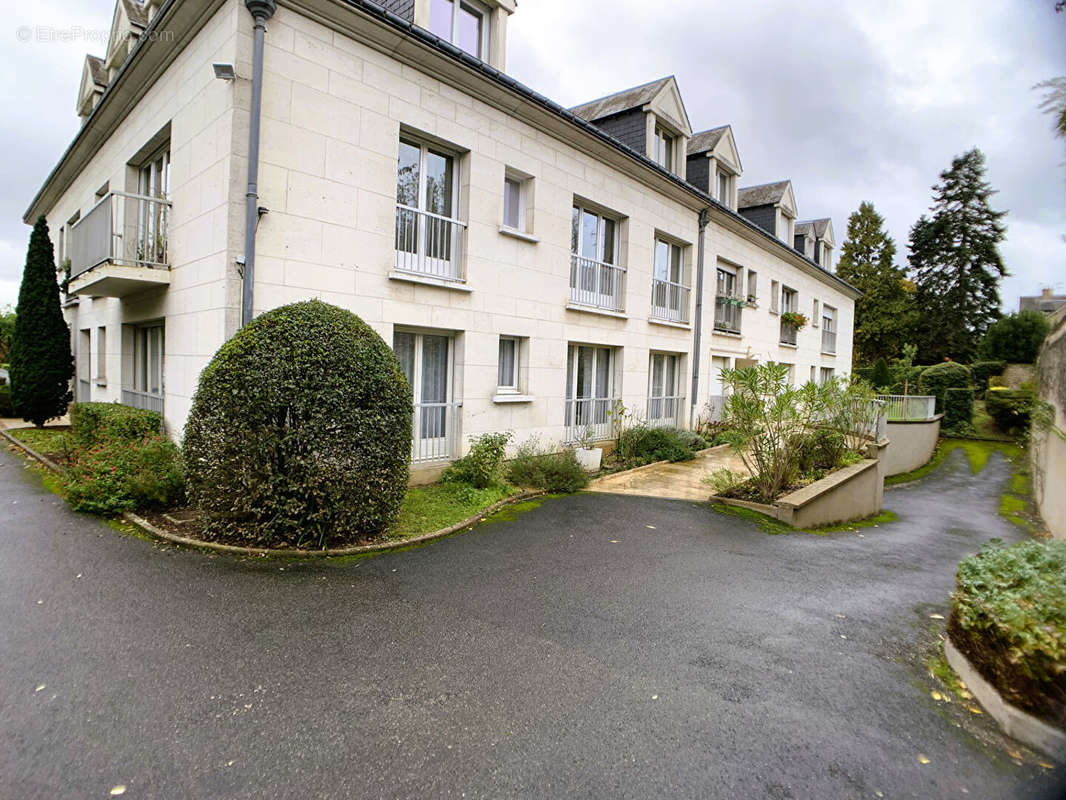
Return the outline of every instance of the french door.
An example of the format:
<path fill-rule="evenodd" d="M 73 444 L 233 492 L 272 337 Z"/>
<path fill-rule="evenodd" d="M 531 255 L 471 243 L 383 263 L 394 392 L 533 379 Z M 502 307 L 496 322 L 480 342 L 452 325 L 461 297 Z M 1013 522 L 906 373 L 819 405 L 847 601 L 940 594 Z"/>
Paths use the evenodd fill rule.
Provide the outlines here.
<path fill-rule="evenodd" d="M 614 310 L 622 309 L 622 276 L 624 271 L 618 266 L 617 224 L 615 220 L 575 205 L 572 210 L 572 254 L 571 299 L 581 304 Z"/>
<path fill-rule="evenodd" d="M 647 418 L 649 423 L 665 425 L 678 426 L 679 410 L 683 400 L 679 397 L 679 356 L 660 353 L 653 353 L 650 358 L 649 389 Z"/>
<path fill-rule="evenodd" d="M 452 340 L 449 336 L 404 332 L 395 332 L 394 337 L 394 351 L 402 366 L 412 390 L 414 403 L 413 432 L 413 460 L 434 460 L 452 458 L 455 435 L 455 405 L 453 401 L 451 375 Z"/>
<path fill-rule="evenodd" d="M 461 224 L 457 219 L 456 169 L 454 157 L 427 145 L 401 137 L 398 157 L 396 239 L 397 269 L 422 273 L 444 278 L 459 279 L 459 243 L 461 239 Z"/>
<path fill-rule="evenodd" d="M 610 416 L 615 400 L 615 349 L 586 345 L 570 345 L 568 351 L 566 420 L 568 440 L 574 440 L 587 430 L 597 439 L 610 438 L 612 426 Z"/>
<path fill-rule="evenodd" d="M 169 194 L 169 175 L 170 169 L 169 148 L 159 153 L 140 168 L 138 192 L 141 198 L 137 199 L 137 224 L 134 261 L 143 264 L 166 264 L 167 201 Z"/>

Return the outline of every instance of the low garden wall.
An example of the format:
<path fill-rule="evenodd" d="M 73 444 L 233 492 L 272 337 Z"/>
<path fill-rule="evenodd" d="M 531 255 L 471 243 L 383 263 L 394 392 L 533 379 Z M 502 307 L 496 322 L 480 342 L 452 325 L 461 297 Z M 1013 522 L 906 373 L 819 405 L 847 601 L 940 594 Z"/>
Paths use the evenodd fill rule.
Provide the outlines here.
<path fill-rule="evenodd" d="M 938 414 L 929 420 L 909 420 L 889 421 L 887 425 L 887 437 L 890 443 L 883 453 L 884 473 L 886 477 L 909 472 L 929 462 L 933 456 L 939 436 L 942 414 Z"/>
<path fill-rule="evenodd" d="M 1052 331 L 1044 342 L 1038 361 L 1039 400 L 1049 405 L 1049 418 L 1044 425 L 1034 426 L 1031 453 L 1031 463 L 1034 497 L 1039 510 L 1051 533 L 1057 538 L 1066 538 L 1066 493 L 1060 489 L 1066 485 L 1066 308 L 1056 313 L 1052 321 Z"/>

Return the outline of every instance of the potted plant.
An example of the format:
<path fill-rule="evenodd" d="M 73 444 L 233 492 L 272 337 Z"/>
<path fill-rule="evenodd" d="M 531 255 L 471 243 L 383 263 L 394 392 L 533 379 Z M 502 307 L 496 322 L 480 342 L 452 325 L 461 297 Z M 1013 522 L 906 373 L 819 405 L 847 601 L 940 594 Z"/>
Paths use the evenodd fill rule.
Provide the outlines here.
<path fill-rule="evenodd" d="M 758 308 L 757 295 L 752 294 L 747 295 L 746 303 L 747 307 L 753 308 Z"/>
<path fill-rule="evenodd" d="M 787 311 L 781 314 L 781 322 L 793 328 L 798 331 L 807 325 L 808 321 L 807 317 L 799 312 L 791 311 Z"/>
<path fill-rule="evenodd" d="M 575 453 L 579 465 L 587 472 L 596 472 L 600 469 L 602 457 L 602 448 L 594 447 L 594 440 L 591 428 L 586 425 L 578 438 Z"/>

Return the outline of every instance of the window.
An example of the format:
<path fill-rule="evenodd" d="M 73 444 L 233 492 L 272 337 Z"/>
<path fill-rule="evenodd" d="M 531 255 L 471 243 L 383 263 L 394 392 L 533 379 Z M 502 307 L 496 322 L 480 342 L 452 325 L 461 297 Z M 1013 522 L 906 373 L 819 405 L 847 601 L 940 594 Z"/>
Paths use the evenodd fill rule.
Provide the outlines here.
<path fill-rule="evenodd" d="M 91 329 L 86 328 L 79 331 L 77 343 L 76 356 L 78 380 L 78 400 L 85 402 L 91 400 L 91 388 L 90 384 L 91 372 Z"/>
<path fill-rule="evenodd" d="M 163 412 L 164 390 L 164 326 L 162 322 L 132 326 L 132 374 L 131 379 L 124 378 L 121 396 L 123 404 L 159 412 Z"/>
<path fill-rule="evenodd" d="M 131 254 L 136 263 L 147 266 L 167 264 L 167 214 L 168 208 L 170 163 L 169 156 L 169 144 L 167 146 L 141 166 L 138 172 L 138 192 L 144 198 L 137 201 L 138 213 L 138 228 L 135 254 Z"/>
<path fill-rule="evenodd" d="M 790 246 L 794 246 L 792 231 L 792 220 L 781 210 L 780 215 L 779 229 L 780 231 L 780 238 Z"/>
<path fill-rule="evenodd" d="M 456 405 L 453 401 L 451 373 L 452 341 L 449 336 L 396 331 L 394 335 L 393 349 L 412 388 L 414 405 L 412 459 L 418 461 L 448 460 L 453 457 L 456 434 Z"/>
<path fill-rule="evenodd" d="M 741 306 L 742 302 L 738 295 L 737 286 L 738 281 L 737 270 L 731 266 L 719 263 L 717 270 L 716 299 L 714 325 L 715 331 L 739 334 L 741 330 Z"/>
<path fill-rule="evenodd" d="M 770 311 L 773 313 L 778 313 L 780 307 L 779 303 L 780 297 L 780 285 L 778 281 L 771 281 L 771 304 Z"/>
<path fill-rule="evenodd" d="M 825 384 L 829 382 L 833 379 L 835 371 L 832 367 L 820 367 L 819 384 Z"/>
<path fill-rule="evenodd" d="M 753 305 L 757 303 L 758 297 L 757 284 L 758 286 L 757 272 L 749 269 L 747 273 L 747 302 Z"/>
<path fill-rule="evenodd" d="M 655 242 L 652 296 L 652 317 L 659 319 L 676 322 L 687 322 L 689 290 L 684 284 L 684 250 L 680 245 L 658 238 Z"/>
<path fill-rule="evenodd" d="M 442 39 L 479 58 L 484 59 L 487 52 L 487 9 L 480 4 L 469 0 L 430 0 L 430 31 Z"/>
<path fill-rule="evenodd" d="M 520 351 L 520 339 L 501 336 L 499 340 L 498 359 L 498 372 L 497 391 L 502 392 L 517 393 L 519 389 Z"/>
<path fill-rule="evenodd" d="M 107 374 L 106 365 L 107 343 L 107 329 L 104 325 L 97 328 L 97 336 L 96 383 L 101 384 L 106 383 Z"/>
<path fill-rule="evenodd" d="M 508 168 L 505 174 L 503 206 L 503 228 L 524 233 L 532 233 L 532 177 Z"/>
<path fill-rule="evenodd" d="M 649 374 L 649 386 L 647 412 L 648 423 L 654 426 L 679 427 L 684 400 L 680 395 L 679 385 L 680 375 L 680 356 L 675 354 L 652 353 L 650 357 Z"/>
<path fill-rule="evenodd" d="M 457 219 L 457 168 L 455 156 L 434 147 L 404 137 L 400 139 L 397 174 L 396 249 L 396 270 L 420 273 L 447 280 L 462 280 L 460 249 L 464 224 Z"/>
<path fill-rule="evenodd" d="M 663 127 L 656 125 L 654 133 L 653 154 L 653 160 L 665 169 L 672 171 L 674 160 L 674 137 L 667 132 Z"/>
<path fill-rule="evenodd" d="M 717 169 L 717 195 L 716 199 L 722 204 L 729 208 L 733 208 L 733 196 L 732 198 L 734 176 L 729 172 L 719 166 Z"/>
<path fill-rule="evenodd" d="M 836 329 L 835 308 L 826 305 L 822 306 L 822 346 L 821 348 L 823 353 L 832 354 L 836 354 Z"/>
<path fill-rule="evenodd" d="M 816 298 L 812 302 L 812 309 L 811 324 L 813 328 L 818 328 L 819 312 L 819 302 Z"/>
<path fill-rule="evenodd" d="M 576 204 L 572 210 L 572 232 L 570 292 L 570 302 L 621 312 L 624 308 L 624 268 L 618 265 L 618 221 Z"/>
<path fill-rule="evenodd" d="M 796 312 L 798 308 L 798 293 L 784 285 L 781 292 L 781 310 L 782 314 L 792 312 Z M 797 342 L 797 328 L 788 324 L 782 319 L 780 325 L 780 343 L 795 346 Z"/>
<path fill-rule="evenodd" d="M 610 413 L 613 409 L 616 401 L 615 370 L 615 348 L 571 344 L 568 348 L 566 401 L 566 441 L 571 442 L 579 440 L 586 432 L 597 440 L 610 438 L 613 430 Z"/>

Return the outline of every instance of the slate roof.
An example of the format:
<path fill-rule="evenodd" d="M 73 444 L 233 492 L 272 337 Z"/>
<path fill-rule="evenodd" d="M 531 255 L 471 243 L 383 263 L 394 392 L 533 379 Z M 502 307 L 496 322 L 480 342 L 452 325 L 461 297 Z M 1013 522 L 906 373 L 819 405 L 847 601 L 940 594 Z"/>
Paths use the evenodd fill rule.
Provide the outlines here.
<path fill-rule="evenodd" d="M 713 129 L 693 134 L 689 142 L 687 151 L 688 155 L 695 155 L 711 151 L 715 148 L 723 136 L 729 129 L 730 125 L 725 125 Z"/>
<path fill-rule="evenodd" d="M 790 184 L 789 180 L 738 189 L 738 208 L 745 208 L 776 204 L 781 202 Z"/>
<path fill-rule="evenodd" d="M 144 5 L 136 0 L 121 0 L 125 9 L 128 18 L 131 23 L 142 28 L 146 27 L 148 23 L 148 18 L 147 11 Z"/>
<path fill-rule="evenodd" d="M 794 229 L 796 233 L 805 232 L 810 228 L 813 230 L 813 235 L 819 239 L 824 238 L 831 222 L 831 218 L 821 218 L 819 219 L 802 221 L 795 223 Z"/>
<path fill-rule="evenodd" d="M 810 221 L 803 222 L 796 222 L 794 225 L 794 233 L 796 236 L 805 235 L 810 235 L 815 236 L 817 235 L 814 230 L 814 223 Z"/>
<path fill-rule="evenodd" d="M 86 63 L 89 68 L 92 80 L 95 84 L 106 87 L 108 83 L 108 77 L 105 63 L 103 59 L 87 53 L 86 59 Z"/>
<path fill-rule="evenodd" d="M 1019 302 L 1019 311 L 1024 311 L 1029 310 L 1042 312 L 1048 314 L 1053 313 L 1060 308 L 1066 306 L 1066 295 L 1050 296 L 1042 296 L 1020 297 Z"/>
<path fill-rule="evenodd" d="M 589 121 L 600 119 L 628 110 L 641 107 L 650 102 L 674 76 L 666 77 L 573 107 L 569 111 L 575 115 Z"/>

